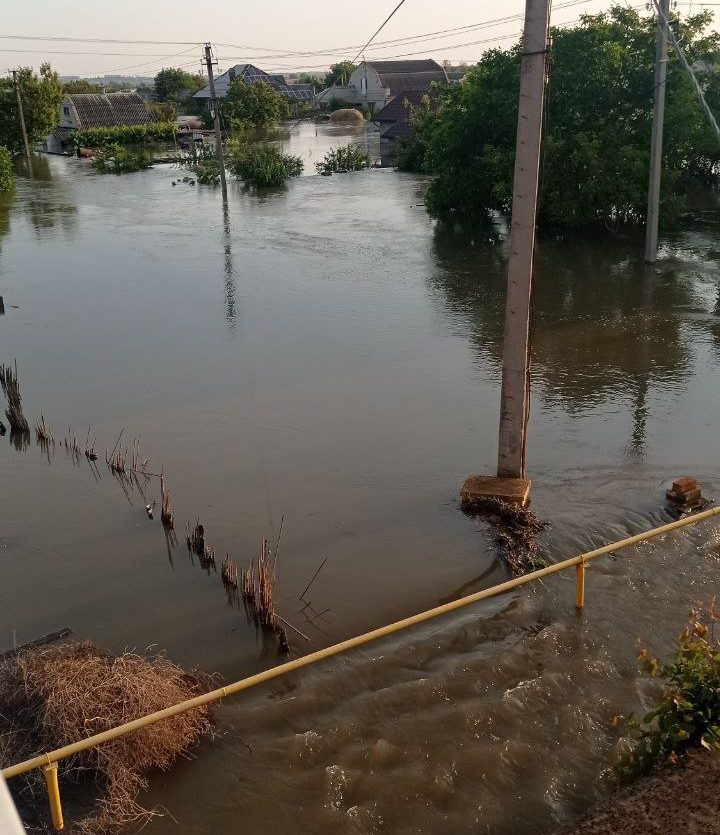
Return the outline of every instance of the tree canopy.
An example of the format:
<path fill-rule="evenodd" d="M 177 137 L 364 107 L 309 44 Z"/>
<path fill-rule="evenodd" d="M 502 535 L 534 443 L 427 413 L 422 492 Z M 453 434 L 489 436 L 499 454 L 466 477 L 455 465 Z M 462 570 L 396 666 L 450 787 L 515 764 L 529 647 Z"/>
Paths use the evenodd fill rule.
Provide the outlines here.
<path fill-rule="evenodd" d="M 193 94 L 204 87 L 206 82 L 202 75 L 190 73 L 180 68 L 164 68 L 156 74 L 154 81 L 154 89 L 157 100 L 161 102 L 171 102 L 177 105 L 187 102 Z"/>
<path fill-rule="evenodd" d="M 234 129 L 242 129 L 250 127 L 265 127 L 275 125 L 289 114 L 288 105 L 284 98 L 269 84 L 265 82 L 246 83 L 242 78 L 235 78 L 229 86 L 227 94 L 222 104 L 223 112 Z"/>
<path fill-rule="evenodd" d="M 330 69 L 325 78 L 325 86 L 328 87 L 338 84 L 347 84 L 349 77 L 356 68 L 355 64 L 348 60 L 347 60 L 331 65 Z"/>
<path fill-rule="evenodd" d="M 640 223 L 645 218 L 653 101 L 655 33 L 654 20 L 617 5 L 607 13 L 584 16 L 577 27 L 553 30 L 542 164 L 539 222 L 546 227 L 566 230 Z M 438 90 L 434 105 L 415 112 L 417 139 L 403 152 L 406 161 L 435 175 L 425 198 L 430 212 L 441 221 L 468 226 L 487 220 L 490 212 L 508 213 L 511 208 L 522 44 L 508 50 L 489 50 L 461 84 Z M 671 50 L 668 66 L 666 115 L 661 204 L 663 223 L 673 222 L 682 210 L 684 191 L 688 177 L 716 177 L 720 163 L 720 148 L 694 95 L 688 76 Z M 712 18 L 707 12 L 672 21 L 691 64 L 696 68 L 711 106 L 720 104 L 720 37 L 704 34 Z"/>
<path fill-rule="evenodd" d="M 49 64 L 45 63 L 40 66 L 40 75 L 35 75 L 31 67 L 21 68 L 18 72 L 18 81 L 21 92 L 26 129 L 31 148 L 54 130 L 59 122 L 59 109 L 63 96 L 63 91 L 56 72 L 52 70 Z M 0 79 L 0 144 L 8 148 L 13 155 L 23 152 L 23 143 L 16 95 L 12 78 Z"/>

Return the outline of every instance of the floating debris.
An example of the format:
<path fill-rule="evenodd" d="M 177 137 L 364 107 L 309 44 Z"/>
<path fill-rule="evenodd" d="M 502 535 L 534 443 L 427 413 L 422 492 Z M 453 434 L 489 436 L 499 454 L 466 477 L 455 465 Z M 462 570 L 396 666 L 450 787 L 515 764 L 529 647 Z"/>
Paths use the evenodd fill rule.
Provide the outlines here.
<path fill-rule="evenodd" d="M 5 411 L 6 416 L 9 422 L 11 432 L 16 432 L 24 434 L 29 434 L 29 426 L 22 410 L 17 368 L 17 361 L 15 361 L 14 368 L 8 366 L 0 365 L 0 385 L 5 395 L 8 406 Z"/>
<path fill-rule="evenodd" d="M 156 500 L 152 500 L 154 501 L 150 505 L 150 503 L 146 504 L 146 511 L 148 518 L 152 520 L 154 517 L 154 509 L 156 505 Z"/>

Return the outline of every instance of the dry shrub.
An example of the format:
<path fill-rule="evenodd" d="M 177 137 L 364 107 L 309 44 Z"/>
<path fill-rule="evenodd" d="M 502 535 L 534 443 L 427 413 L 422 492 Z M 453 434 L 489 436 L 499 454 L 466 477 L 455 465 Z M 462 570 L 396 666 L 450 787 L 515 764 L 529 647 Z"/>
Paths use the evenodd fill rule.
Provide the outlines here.
<path fill-rule="evenodd" d="M 0 760 L 7 765 L 71 743 L 203 693 L 211 682 L 187 673 L 161 655 L 148 658 L 129 652 L 114 657 L 88 642 L 27 650 L 0 663 Z M 168 770 L 210 727 L 209 709 L 202 706 L 68 758 L 60 763 L 61 780 L 79 783 L 94 795 L 94 803 L 87 816 L 75 824 L 73 830 L 87 835 L 97 835 L 132 822 L 145 822 L 153 813 L 139 805 L 136 798 L 147 785 L 147 774 L 154 769 Z M 34 806 L 46 796 L 42 773 L 37 770 L 27 775 Z"/>
<path fill-rule="evenodd" d="M 540 519 L 526 507 L 489 497 L 473 501 L 472 513 L 481 516 L 493 525 L 496 542 L 501 546 L 505 560 L 514 576 L 520 576 L 547 564 L 539 552 L 538 537 L 547 528 L 547 522 Z"/>

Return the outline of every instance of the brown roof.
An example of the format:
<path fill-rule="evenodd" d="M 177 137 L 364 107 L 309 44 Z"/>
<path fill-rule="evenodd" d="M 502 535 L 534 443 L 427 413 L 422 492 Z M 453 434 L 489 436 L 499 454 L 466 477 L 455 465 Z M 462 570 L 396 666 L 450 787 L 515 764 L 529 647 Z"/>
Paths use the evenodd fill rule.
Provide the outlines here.
<path fill-rule="evenodd" d="M 373 121 L 379 123 L 394 123 L 401 119 L 407 119 L 411 107 L 416 107 L 421 105 L 423 97 L 427 94 L 422 90 L 409 90 L 409 91 L 396 95 L 373 117 Z"/>
<path fill-rule="evenodd" d="M 120 92 L 105 94 L 71 94 L 66 97 L 71 100 L 78 117 L 80 129 L 144 124 L 152 122 L 153 118 L 147 109 L 141 96 L 136 93 L 126 93 Z"/>
<path fill-rule="evenodd" d="M 384 87 L 389 88 L 392 94 L 413 90 L 428 90 L 432 82 L 443 84 L 448 84 L 447 75 L 443 67 L 432 59 L 420 59 L 422 60 L 370 61 L 366 63 L 377 72 Z"/>

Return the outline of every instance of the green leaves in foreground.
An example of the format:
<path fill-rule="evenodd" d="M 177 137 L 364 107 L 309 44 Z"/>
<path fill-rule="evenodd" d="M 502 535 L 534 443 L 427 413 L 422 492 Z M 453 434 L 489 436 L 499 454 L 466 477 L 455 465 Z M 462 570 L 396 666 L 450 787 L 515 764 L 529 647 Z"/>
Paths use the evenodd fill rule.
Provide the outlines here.
<path fill-rule="evenodd" d="M 152 157 L 142 149 L 132 150 L 117 144 L 107 147 L 97 153 L 92 163 L 94 168 L 102 173 L 124 174 L 147 169 L 152 166 Z"/>
<path fill-rule="evenodd" d="M 654 767 L 674 762 L 679 754 L 691 747 L 701 746 L 710 750 L 720 750 L 720 643 L 714 631 L 720 616 L 712 604 L 707 613 L 692 612 L 687 626 L 679 638 L 679 647 L 673 660 L 666 664 L 661 663 L 644 649 L 640 654 L 645 672 L 663 682 L 663 692 L 654 709 L 642 718 L 641 722 L 632 724 L 636 734 L 632 748 L 621 760 L 617 768 L 620 777 L 627 779 L 641 775 Z"/>

